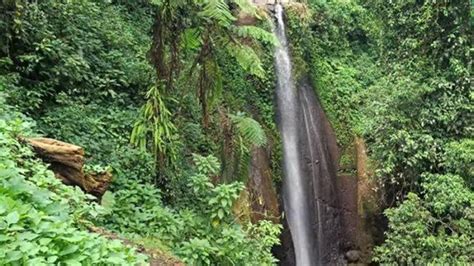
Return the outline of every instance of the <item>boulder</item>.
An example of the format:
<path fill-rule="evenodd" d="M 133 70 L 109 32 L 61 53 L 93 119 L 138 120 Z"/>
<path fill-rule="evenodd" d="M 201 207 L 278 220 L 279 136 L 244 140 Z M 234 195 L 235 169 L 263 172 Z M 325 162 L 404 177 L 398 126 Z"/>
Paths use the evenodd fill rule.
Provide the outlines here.
<path fill-rule="evenodd" d="M 359 261 L 360 257 L 360 251 L 356 250 L 351 250 L 345 253 L 345 257 L 349 263 L 354 263 L 358 261 Z"/>

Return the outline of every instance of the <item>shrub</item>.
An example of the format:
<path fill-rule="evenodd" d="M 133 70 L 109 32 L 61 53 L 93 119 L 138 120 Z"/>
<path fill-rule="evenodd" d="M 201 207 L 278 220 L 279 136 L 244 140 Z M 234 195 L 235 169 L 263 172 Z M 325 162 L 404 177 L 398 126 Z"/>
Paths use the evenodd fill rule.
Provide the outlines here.
<path fill-rule="evenodd" d="M 375 261 L 383 263 L 424 264 L 471 264 L 474 253 L 472 242 L 474 238 L 474 215 L 473 211 L 474 199 L 474 192 L 465 186 L 462 177 L 454 175 L 440 175 L 428 174 L 423 177 L 421 185 L 423 189 L 421 196 L 410 192 L 399 207 L 387 209 L 385 213 L 389 221 L 389 227 L 384 244 L 375 248 Z"/>

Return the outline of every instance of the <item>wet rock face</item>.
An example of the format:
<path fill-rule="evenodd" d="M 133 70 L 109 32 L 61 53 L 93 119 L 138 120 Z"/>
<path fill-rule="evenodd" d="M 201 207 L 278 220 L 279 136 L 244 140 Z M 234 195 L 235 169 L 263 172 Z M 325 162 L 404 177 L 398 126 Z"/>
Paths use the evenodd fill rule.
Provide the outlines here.
<path fill-rule="evenodd" d="M 271 170 L 271 164 L 267 150 L 263 147 L 255 147 L 252 151 L 250 170 L 250 174 L 247 186 L 249 190 L 251 207 L 252 212 L 251 217 L 252 222 L 256 222 L 262 219 L 269 219 L 277 223 L 279 220 L 279 207 L 277 194 L 273 186 Z"/>
<path fill-rule="evenodd" d="M 347 252 L 346 251 L 345 256 L 346 260 L 350 263 L 353 263 L 358 262 L 361 256 L 359 251 L 355 250 L 351 250 Z"/>
<path fill-rule="evenodd" d="M 299 138 L 303 163 L 302 167 L 307 184 L 307 193 L 311 208 L 310 214 L 313 231 L 313 236 L 315 240 L 314 253 L 316 257 L 317 265 L 335 263 L 339 261 L 341 257 L 341 246 L 346 242 L 342 220 L 344 211 L 340 203 L 339 190 L 340 190 L 337 177 L 337 173 L 339 154 L 335 135 L 327 118 L 314 92 L 314 90 L 308 80 L 304 79 L 299 83 L 298 90 L 300 105 L 300 119 L 299 123 L 301 129 Z"/>
<path fill-rule="evenodd" d="M 314 265 L 342 264 L 347 261 L 346 252 L 352 248 L 353 244 L 349 232 L 353 233 L 355 229 L 353 225 L 347 224 L 347 220 L 357 214 L 357 188 L 340 182 L 337 176 L 339 153 L 335 134 L 321 106 L 312 86 L 307 79 L 303 79 L 298 86 L 298 92 L 299 108 L 298 113 L 299 141 L 298 146 L 300 153 L 302 174 L 306 185 L 304 193 L 309 205 L 308 215 L 312 228 L 312 236 L 313 242 L 312 253 L 314 257 Z M 281 265 L 295 265 L 293 252 L 286 241 L 291 240 L 291 236 L 282 236 L 282 250 L 287 254 L 280 256 Z"/>

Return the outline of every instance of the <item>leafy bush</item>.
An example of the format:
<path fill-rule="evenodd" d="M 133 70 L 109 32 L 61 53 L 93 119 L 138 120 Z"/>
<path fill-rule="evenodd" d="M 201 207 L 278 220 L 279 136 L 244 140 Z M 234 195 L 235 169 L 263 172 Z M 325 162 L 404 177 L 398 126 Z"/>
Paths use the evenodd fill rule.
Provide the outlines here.
<path fill-rule="evenodd" d="M 474 238 L 474 215 L 473 211 L 474 199 L 474 192 L 466 187 L 462 178 L 455 175 L 429 175 L 425 176 L 422 183 L 423 191 L 421 197 L 411 192 L 399 207 L 385 210 L 385 213 L 389 220 L 389 228 L 386 241 L 380 246 L 375 249 L 375 260 L 382 263 L 427 264 L 471 264 L 474 253 L 472 242 Z"/>
<path fill-rule="evenodd" d="M 445 146 L 444 159 L 444 165 L 447 171 L 464 177 L 466 182 L 472 190 L 474 187 L 474 140 L 470 139 L 463 139 L 459 141 L 454 141 L 449 143 Z"/>

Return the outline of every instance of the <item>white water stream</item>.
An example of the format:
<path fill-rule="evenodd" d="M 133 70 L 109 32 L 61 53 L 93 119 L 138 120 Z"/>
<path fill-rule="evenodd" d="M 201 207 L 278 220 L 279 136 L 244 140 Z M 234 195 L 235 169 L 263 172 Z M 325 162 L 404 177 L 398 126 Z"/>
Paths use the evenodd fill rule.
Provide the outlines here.
<path fill-rule="evenodd" d="M 304 184 L 303 172 L 301 168 L 301 161 L 299 147 L 299 131 L 304 129 L 298 128 L 298 117 L 299 103 L 297 93 L 292 76 L 292 69 L 283 17 L 283 8 L 280 4 L 276 4 L 275 9 L 277 24 L 274 29 L 280 44 L 275 49 L 275 61 L 277 73 L 277 87 L 278 109 L 280 116 L 280 129 L 283 143 L 284 179 L 284 207 L 292 238 L 295 252 L 296 264 L 300 266 L 307 266 L 314 265 L 312 233 L 309 214 L 310 208 L 308 204 L 306 193 L 308 184 Z"/>

